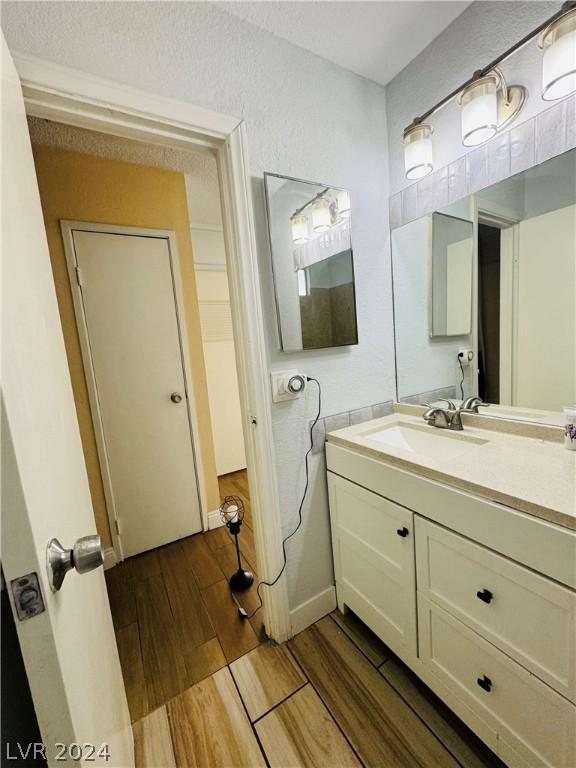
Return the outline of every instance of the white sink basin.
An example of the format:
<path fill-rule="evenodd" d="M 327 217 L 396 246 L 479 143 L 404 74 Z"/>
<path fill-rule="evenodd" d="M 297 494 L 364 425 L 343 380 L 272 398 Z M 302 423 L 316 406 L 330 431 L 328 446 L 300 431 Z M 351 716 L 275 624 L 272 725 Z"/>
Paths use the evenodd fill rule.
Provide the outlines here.
<path fill-rule="evenodd" d="M 390 423 L 384 426 L 373 427 L 362 432 L 359 435 L 382 446 L 442 461 L 454 459 L 470 451 L 474 451 L 489 441 L 460 432 L 456 433 L 425 425 L 418 425 L 399 421 Z"/>

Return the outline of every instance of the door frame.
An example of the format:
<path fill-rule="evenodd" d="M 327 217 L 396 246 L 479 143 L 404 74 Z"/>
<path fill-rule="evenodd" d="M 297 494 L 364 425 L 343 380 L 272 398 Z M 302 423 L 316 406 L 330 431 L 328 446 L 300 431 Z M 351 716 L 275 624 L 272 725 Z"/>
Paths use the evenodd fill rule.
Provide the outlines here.
<path fill-rule="evenodd" d="M 176 237 L 175 231 L 67 220 L 61 220 L 60 225 L 64 246 L 88 392 L 90 407 L 103 483 L 115 561 L 120 562 L 124 557 L 121 540 L 121 528 L 116 509 L 98 391 L 94 369 L 85 310 L 81 287 L 81 275 L 78 268 L 73 232 L 78 230 L 90 232 L 154 238 L 167 241 L 178 331 L 178 342 L 182 359 L 186 405 L 194 458 L 194 469 L 203 531 L 208 530 L 208 513 L 206 489 L 204 479 L 196 404 L 194 394 L 192 372 L 189 354 L 189 346 L 185 320 L 185 311 Z M 107 551 L 109 565 L 115 564 L 111 555 Z"/>
<path fill-rule="evenodd" d="M 159 96 L 15 51 L 12 55 L 20 78 L 26 109 L 28 115 L 148 143 L 210 152 L 217 160 L 229 281 L 242 414 L 252 506 L 255 523 L 255 541 L 258 571 L 264 580 L 273 580 L 283 564 L 282 535 L 272 423 L 271 404 L 255 234 L 252 196 L 250 183 L 246 126 L 241 118 L 224 115 L 177 100 Z M 292 635 L 285 573 L 275 587 L 264 592 L 264 621 L 269 637 L 282 643 Z"/>
<path fill-rule="evenodd" d="M 515 377 L 517 346 L 517 331 L 516 316 L 518 297 L 518 272 L 517 268 L 519 243 L 518 238 L 518 219 L 505 209 L 500 210 L 493 204 L 488 205 L 482 201 L 477 208 L 477 221 L 478 227 L 482 224 L 499 229 L 501 233 L 500 242 L 500 345 L 500 382 L 499 399 L 501 405 L 512 405 L 515 398 Z M 479 262 L 479 253 L 476 258 Z"/>

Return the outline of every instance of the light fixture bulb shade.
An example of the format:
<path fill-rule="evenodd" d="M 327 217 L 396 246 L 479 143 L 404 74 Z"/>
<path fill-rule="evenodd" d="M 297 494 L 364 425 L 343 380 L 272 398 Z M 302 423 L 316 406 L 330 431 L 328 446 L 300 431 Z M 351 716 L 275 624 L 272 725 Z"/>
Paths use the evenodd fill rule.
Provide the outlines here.
<path fill-rule="evenodd" d="M 542 99 L 547 100 L 556 100 L 567 96 L 576 91 L 576 7 L 550 25 L 542 34 L 538 45 L 543 51 L 542 74 Z"/>
<path fill-rule="evenodd" d="M 302 214 L 297 214 L 291 218 L 292 237 L 294 244 L 299 245 L 305 244 L 309 240 L 308 224 L 308 220 L 306 216 Z"/>
<path fill-rule="evenodd" d="M 433 128 L 431 125 L 422 123 L 412 126 L 404 131 L 403 141 L 404 147 L 405 169 L 406 178 L 413 180 L 422 178 L 430 173 L 433 169 L 433 147 L 432 138 Z"/>
<path fill-rule="evenodd" d="M 350 196 L 347 190 L 342 189 L 338 191 L 337 196 L 337 202 L 338 212 L 341 218 L 350 218 L 351 213 L 350 200 Z"/>
<path fill-rule="evenodd" d="M 329 204 L 325 198 L 321 197 L 312 206 L 312 224 L 314 232 L 324 232 L 331 228 L 331 216 Z"/>
<path fill-rule="evenodd" d="M 464 146 L 473 146 L 481 144 L 492 138 L 498 130 L 498 79 L 494 74 L 479 79 L 464 89 L 458 97 L 458 102 L 461 112 L 462 142 Z"/>

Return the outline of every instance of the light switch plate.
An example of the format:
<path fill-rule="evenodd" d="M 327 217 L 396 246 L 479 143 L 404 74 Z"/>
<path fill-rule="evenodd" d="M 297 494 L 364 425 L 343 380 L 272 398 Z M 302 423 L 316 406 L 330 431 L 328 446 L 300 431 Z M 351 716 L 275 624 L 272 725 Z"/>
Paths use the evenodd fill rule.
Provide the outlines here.
<path fill-rule="evenodd" d="M 271 372 L 271 376 L 272 398 L 275 403 L 296 399 L 302 395 L 306 388 L 306 375 L 296 370 L 285 370 L 283 371 L 275 371 Z M 290 386 L 294 388 L 301 387 L 298 391 L 291 391 Z"/>

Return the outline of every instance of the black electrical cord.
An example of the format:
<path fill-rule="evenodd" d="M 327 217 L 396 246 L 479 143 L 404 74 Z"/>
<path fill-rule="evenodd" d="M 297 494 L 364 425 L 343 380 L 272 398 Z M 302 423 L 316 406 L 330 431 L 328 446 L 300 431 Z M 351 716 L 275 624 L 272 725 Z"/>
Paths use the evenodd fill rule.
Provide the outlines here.
<path fill-rule="evenodd" d="M 262 608 L 263 602 L 260 590 L 262 586 L 273 587 L 279 580 L 283 574 L 287 565 L 286 542 L 295 535 L 303 523 L 302 512 L 309 486 L 309 457 L 314 445 L 314 438 L 313 431 L 320 418 L 321 410 L 321 387 L 319 381 L 312 377 L 307 377 L 307 382 L 314 381 L 318 388 L 318 408 L 316 416 L 310 427 L 310 446 L 305 455 L 305 469 L 306 479 L 304 489 L 298 509 L 298 523 L 294 530 L 282 540 L 283 558 L 283 564 L 278 574 L 275 579 L 269 582 L 263 580 L 259 583 L 256 591 L 259 601 L 259 605 L 249 614 L 238 604 L 237 599 L 235 599 L 240 617 L 244 619 L 250 619 Z"/>
<path fill-rule="evenodd" d="M 461 378 L 459 386 L 460 386 L 461 397 L 463 401 L 464 399 L 464 388 L 463 386 L 465 378 L 465 374 L 462 362 L 463 353 L 459 353 L 458 356 L 458 360 L 461 372 Z"/>

